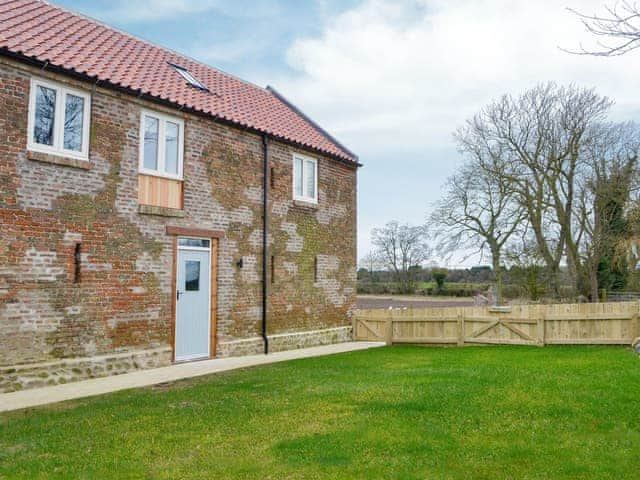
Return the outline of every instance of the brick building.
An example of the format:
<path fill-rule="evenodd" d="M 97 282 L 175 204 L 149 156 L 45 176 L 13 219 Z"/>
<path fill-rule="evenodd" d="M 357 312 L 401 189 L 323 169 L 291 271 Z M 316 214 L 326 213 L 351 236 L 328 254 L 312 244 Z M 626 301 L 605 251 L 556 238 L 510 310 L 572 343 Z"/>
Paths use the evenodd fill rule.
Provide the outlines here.
<path fill-rule="evenodd" d="M 272 89 L 263 89 L 79 15 L 38 0 L 2 0 L 0 12 L 0 392 L 203 358 L 258 353 L 349 340 L 355 295 L 357 157 Z"/>

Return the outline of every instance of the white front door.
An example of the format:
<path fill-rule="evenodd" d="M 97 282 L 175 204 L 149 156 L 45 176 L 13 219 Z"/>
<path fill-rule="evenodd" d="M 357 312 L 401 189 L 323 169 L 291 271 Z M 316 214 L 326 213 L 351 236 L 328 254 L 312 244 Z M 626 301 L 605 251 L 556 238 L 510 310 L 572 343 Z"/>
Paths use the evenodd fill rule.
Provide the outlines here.
<path fill-rule="evenodd" d="M 178 242 L 176 298 L 175 356 L 176 362 L 204 358 L 208 358 L 210 354 L 210 302 L 211 298 L 210 277 L 211 266 L 210 259 L 210 240 L 180 238 Z"/>

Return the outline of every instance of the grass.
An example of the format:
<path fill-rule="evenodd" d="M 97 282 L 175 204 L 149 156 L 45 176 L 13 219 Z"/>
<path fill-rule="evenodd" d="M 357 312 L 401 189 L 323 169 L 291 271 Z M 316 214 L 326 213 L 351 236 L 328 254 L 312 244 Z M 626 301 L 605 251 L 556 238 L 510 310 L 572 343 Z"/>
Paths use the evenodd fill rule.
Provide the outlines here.
<path fill-rule="evenodd" d="M 640 461 L 640 358 L 628 349 L 609 347 L 511 347 L 448 349 L 412 347 L 393 347 L 270 365 L 182 382 L 170 386 L 129 391 L 32 410 L 0 415 L 0 478 L 190 478 L 305 479 L 322 478 L 555 478 L 637 478 Z"/>

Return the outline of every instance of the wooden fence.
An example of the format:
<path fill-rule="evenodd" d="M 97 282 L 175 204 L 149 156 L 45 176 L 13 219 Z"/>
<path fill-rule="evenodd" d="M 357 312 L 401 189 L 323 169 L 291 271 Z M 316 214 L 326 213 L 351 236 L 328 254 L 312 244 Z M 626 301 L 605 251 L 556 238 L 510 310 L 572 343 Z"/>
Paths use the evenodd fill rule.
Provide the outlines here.
<path fill-rule="evenodd" d="M 516 305 L 508 307 L 467 307 L 373 310 L 357 310 L 354 320 L 354 335 L 356 340 L 373 341 L 384 341 L 388 344 L 448 344 L 461 346 L 468 344 L 541 345 L 550 344 L 596 344 L 631 345 L 640 335 L 639 310 L 640 304 L 636 302 L 616 303 L 533 305 Z"/>

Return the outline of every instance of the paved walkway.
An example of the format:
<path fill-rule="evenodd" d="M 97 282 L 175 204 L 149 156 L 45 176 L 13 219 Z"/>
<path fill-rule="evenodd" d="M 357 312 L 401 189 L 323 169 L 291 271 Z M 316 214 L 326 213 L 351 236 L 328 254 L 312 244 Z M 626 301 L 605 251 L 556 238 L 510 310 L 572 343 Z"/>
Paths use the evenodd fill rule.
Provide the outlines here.
<path fill-rule="evenodd" d="M 217 359 L 172 365 L 167 367 L 138 371 L 121 375 L 100 378 L 54 386 L 0 394 L 0 412 L 21 409 L 58 402 L 103 394 L 120 390 L 143 387 L 152 385 L 242 368 L 285 361 L 295 359 L 314 357 L 360 350 L 383 346 L 385 343 L 373 342 L 348 342 L 338 344 L 272 353 L 268 355 L 257 355 Z"/>

